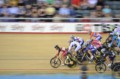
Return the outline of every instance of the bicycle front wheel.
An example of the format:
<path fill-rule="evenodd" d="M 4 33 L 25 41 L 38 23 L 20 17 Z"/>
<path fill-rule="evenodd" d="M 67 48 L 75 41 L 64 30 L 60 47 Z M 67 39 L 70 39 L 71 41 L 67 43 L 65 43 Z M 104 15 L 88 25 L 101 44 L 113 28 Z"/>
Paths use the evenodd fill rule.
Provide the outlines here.
<path fill-rule="evenodd" d="M 58 68 L 61 64 L 61 60 L 58 58 L 52 58 L 50 61 L 50 65 L 54 68 Z"/>
<path fill-rule="evenodd" d="M 104 63 L 100 63 L 100 62 L 95 65 L 95 70 L 100 73 L 102 73 L 106 71 L 106 65 Z"/>

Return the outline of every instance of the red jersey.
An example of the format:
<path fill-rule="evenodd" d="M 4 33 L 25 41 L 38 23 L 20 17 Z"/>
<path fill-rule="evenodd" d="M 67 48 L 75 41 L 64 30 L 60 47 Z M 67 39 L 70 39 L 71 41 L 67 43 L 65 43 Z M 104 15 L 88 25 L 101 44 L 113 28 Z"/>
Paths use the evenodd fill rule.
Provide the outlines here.
<path fill-rule="evenodd" d="M 97 48 L 98 48 L 102 46 L 102 43 L 101 42 L 97 40 L 93 40 L 91 44 Z"/>
<path fill-rule="evenodd" d="M 58 49 L 58 55 L 61 51 L 63 57 L 64 56 L 67 54 L 67 48 L 66 50 L 63 46 L 62 49 L 61 47 L 59 51 Z"/>

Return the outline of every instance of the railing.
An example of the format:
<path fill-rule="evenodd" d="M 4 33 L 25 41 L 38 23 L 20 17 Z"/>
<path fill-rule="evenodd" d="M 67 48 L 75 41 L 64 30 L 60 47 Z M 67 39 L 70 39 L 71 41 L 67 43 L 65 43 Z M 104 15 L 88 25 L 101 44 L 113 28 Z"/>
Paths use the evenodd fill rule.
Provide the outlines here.
<path fill-rule="evenodd" d="M 6 18 L 2 17 L 1 19 L 0 17 L 0 22 L 120 22 L 120 18 L 62 18 L 58 17 L 54 18 Z"/>

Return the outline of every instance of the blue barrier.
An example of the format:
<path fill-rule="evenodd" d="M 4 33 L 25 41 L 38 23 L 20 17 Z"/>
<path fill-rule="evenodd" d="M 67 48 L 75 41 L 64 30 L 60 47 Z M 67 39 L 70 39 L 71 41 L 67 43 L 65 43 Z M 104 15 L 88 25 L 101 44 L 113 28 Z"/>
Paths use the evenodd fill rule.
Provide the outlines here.
<path fill-rule="evenodd" d="M 0 79 L 81 79 L 81 75 L 73 75 L 59 74 L 49 74 L 47 75 L 0 75 Z M 87 79 L 116 79 L 110 75 L 89 75 Z"/>

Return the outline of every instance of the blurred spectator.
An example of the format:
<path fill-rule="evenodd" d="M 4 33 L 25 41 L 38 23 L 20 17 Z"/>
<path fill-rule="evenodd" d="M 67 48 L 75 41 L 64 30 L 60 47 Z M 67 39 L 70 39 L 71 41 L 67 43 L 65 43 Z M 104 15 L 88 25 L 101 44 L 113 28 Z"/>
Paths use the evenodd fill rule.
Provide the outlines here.
<path fill-rule="evenodd" d="M 106 0 L 0 0 L 0 17 L 8 18 L 6 17 L 18 18 L 22 17 L 23 18 L 70 18 L 70 19 L 66 21 L 72 22 L 76 22 L 77 21 L 71 18 L 75 18 L 73 17 L 78 18 L 105 18 L 103 17 L 108 18 L 104 20 L 108 22 L 110 22 L 113 21 L 110 19 L 114 16 L 115 18 L 120 18 L 119 14 L 117 13 L 120 11 L 116 12 L 112 12 L 114 11 L 112 7 L 112 9 L 109 7 L 113 5 L 105 5 Z M 102 21 L 100 20 L 92 20 L 84 19 L 83 22 L 98 21 Z M 116 19 L 115 22 L 118 22 L 119 20 L 120 19 Z M 88 15 L 83 17 L 82 16 L 86 14 Z M 37 20 L 32 22 L 38 22 L 38 20 Z M 20 21 L 25 21 L 23 20 L 17 20 Z M 45 20 L 39 20 L 42 21 L 47 21 Z M 113 13 L 114 13 L 116 14 L 112 14 Z M 29 21 L 31 20 L 26 20 Z M 62 21 L 64 20 L 59 20 Z M 112 16 L 110 15 L 114 15 Z M 13 19 L 12 21 L 14 21 Z M 49 21 L 51 21 L 50 19 Z"/>
<path fill-rule="evenodd" d="M 20 0 L 18 1 L 23 1 L 25 5 L 30 4 L 30 5 L 38 3 L 37 2 L 37 0 Z"/>
<path fill-rule="evenodd" d="M 0 5 L 4 5 L 5 3 L 5 1 L 4 0 L 0 0 Z"/>
<path fill-rule="evenodd" d="M 100 18 L 104 17 L 104 15 L 102 11 L 102 6 L 101 5 L 97 5 L 96 8 L 96 18 Z M 97 21 L 100 21 L 100 19 L 97 19 Z"/>
<path fill-rule="evenodd" d="M 1 13 L 0 11 L 1 14 L 5 13 L 9 14 L 9 10 L 7 5 L 4 4 L 2 8 L 1 6 Z"/>
<path fill-rule="evenodd" d="M 96 4 L 97 6 L 101 6 L 104 7 L 105 3 L 104 4 L 104 0 L 98 0 Z"/>
<path fill-rule="evenodd" d="M 94 9 L 94 8 L 96 5 L 98 1 L 99 0 L 88 0 L 89 6 L 90 9 Z"/>
<path fill-rule="evenodd" d="M 49 4 L 54 4 L 54 1 L 56 0 L 47 0 L 45 1 Z"/>
<path fill-rule="evenodd" d="M 62 1 L 56 1 L 54 5 L 55 8 L 58 12 L 59 10 L 62 5 Z"/>
<path fill-rule="evenodd" d="M 32 14 L 33 13 L 37 13 L 38 10 L 37 7 L 35 7 L 31 9 Z"/>
<path fill-rule="evenodd" d="M 101 5 L 97 5 L 96 8 L 96 17 L 101 18 L 99 17 L 103 17 L 102 6 Z"/>
<path fill-rule="evenodd" d="M 46 14 L 46 18 L 51 18 L 55 15 L 56 11 L 55 7 L 51 6 L 53 5 L 48 5 L 45 10 Z M 47 19 L 49 20 L 45 20 L 48 22 L 52 22 L 52 19 Z"/>
<path fill-rule="evenodd" d="M 17 4 L 18 6 L 18 0 L 9 0 L 9 4 L 12 5 L 16 6 Z"/>
<path fill-rule="evenodd" d="M 98 5 L 97 5 L 95 10 L 98 11 L 102 11 L 102 6 Z"/>
<path fill-rule="evenodd" d="M 18 4 L 25 3 L 26 0 L 18 0 Z"/>
<path fill-rule="evenodd" d="M 63 4 L 61 8 L 59 10 L 59 14 L 64 17 L 68 17 L 70 14 L 70 10 L 66 4 Z"/>
<path fill-rule="evenodd" d="M 31 10 L 32 6 L 33 5 L 26 4 L 28 5 L 25 5 L 26 10 Z"/>
<path fill-rule="evenodd" d="M 113 20 L 112 21 L 112 16 L 109 14 L 105 14 L 104 17 L 105 18 L 101 20 L 104 22 L 112 22 Z"/>
<path fill-rule="evenodd" d="M 71 0 L 71 4 L 74 8 L 75 10 L 79 9 L 81 4 L 82 0 Z"/>
<path fill-rule="evenodd" d="M 83 0 L 81 3 L 80 7 L 82 8 L 80 9 L 88 9 L 89 5 L 88 0 Z"/>
<path fill-rule="evenodd" d="M 42 18 L 46 17 L 46 13 L 45 8 L 43 5 L 42 7 L 38 9 L 38 16 Z"/>
<path fill-rule="evenodd" d="M 98 11 L 100 10 L 96 11 L 96 17 L 99 18 L 104 17 L 103 13 L 101 12 L 103 11 Z"/>
<path fill-rule="evenodd" d="M 19 11 L 18 14 L 20 15 L 24 15 L 26 12 L 25 6 L 23 4 L 19 4 L 18 9 L 19 7 Z"/>
<path fill-rule="evenodd" d="M 27 17 L 31 17 L 32 11 L 31 13 L 32 6 L 27 4 L 28 5 L 25 5 L 26 12 L 25 16 Z"/>
<path fill-rule="evenodd" d="M 68 7 L 70 4 L 70 0 L 63 0 L 63 2 L 62 3 L 67 5 Z"/>
<path fill-rule="evenodd" d="M 0 6 L 0 15 L 2 15 L 2 6 Z"/>
<path fill-rule="evenodd" d="M 9 11 L 10 15 L 15 14 L 13 15 L 17 15 L 19 11 L 19 10 L 18 6 L 14 5 L 12 5 L 9 9 Z"/>
<path fill-rule="evenodd" d="M 106 4 L 102 10 L 103 13 L 106 14 L 111 14 L 112 13 L 112 9 L 109 9 L 111 8 L 107 5 Z"/>
<path fill-rule="evenodd" d="M 97 12 L 94 11 L 90 12 L 90 18 L 96 18 L 96 13 Z"/>
<path fill-rule="evenodd" d="M 46 15 L 45 6 L 42 6 L 42 7 L 38 9 L 38 17 L 41 18 L 46 18 Z M 46 21 L 42 19 L 41 19 L 40 21 Z"/>
<path fill-rule="evenodd" d="M 46 0 L 37 0 L 37 3 L 42 3 L 46 2 Z"/>
<path fill-rule="evenodd" d="M 48 6 L 45 10 L 47 16 L 51 18 L 53 17 L 56 11 L 54 7 L 52 5 L 48 5 Z"/>
<path fill-rule="evenodd" d="M 76 13 L 76 12 L 73 7 L 74 6 L 70 6 L 70 16 L 75 17 Z"/>

